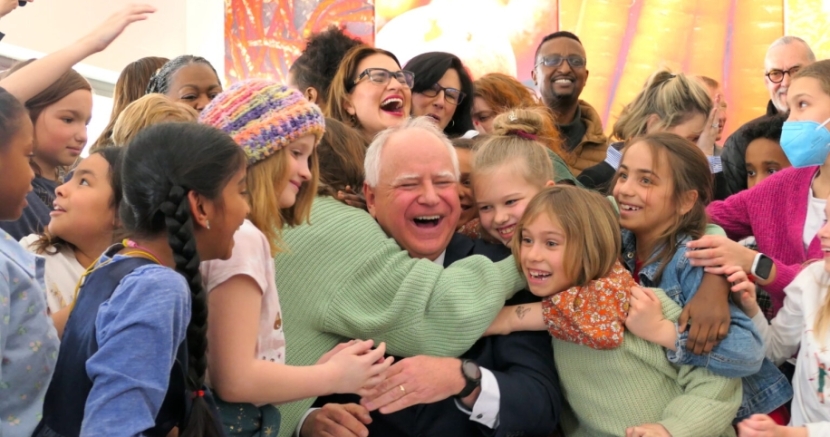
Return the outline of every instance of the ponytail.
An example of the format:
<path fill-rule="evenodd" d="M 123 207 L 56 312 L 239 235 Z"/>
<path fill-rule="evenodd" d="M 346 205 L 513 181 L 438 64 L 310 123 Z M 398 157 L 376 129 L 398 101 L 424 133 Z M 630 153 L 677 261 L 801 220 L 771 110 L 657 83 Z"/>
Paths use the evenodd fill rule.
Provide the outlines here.
<path fill-rule="evenodd" d="M 707 91 L 700 82 L 680 73 L 676 74 L 664 69 L 656 72 L 650 76 L 646 84 L 633 101 L 624 107 L 613 129 L 613 136 L 622 142 L 637 136 L 645 136 L 650 116 L 655 114 L 658 118 L 661 130 L 669 129 L 682 123 L 699 114 L 707 118 L 713 107 L 713 103 Z"/>

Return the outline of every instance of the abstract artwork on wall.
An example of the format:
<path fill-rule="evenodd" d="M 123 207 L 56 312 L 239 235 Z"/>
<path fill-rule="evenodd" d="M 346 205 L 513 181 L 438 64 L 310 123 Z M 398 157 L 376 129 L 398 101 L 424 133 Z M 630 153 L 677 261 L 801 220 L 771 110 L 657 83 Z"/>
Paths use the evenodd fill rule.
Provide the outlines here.
<path fill-rule="evenodd" d="M 370 44 L 374 42 L 374 7 L 371 0 L 225 0 L 225 77 L 231 82 L 246 78 L 266 78 L 285 83 L 288 78 L 288 70 L 292 62 L 298 57 L 305 46 L 305 40 L 313 33 L 320 32 L 332 24 L 343 27 L 347 33 Z"/>
<path fill-rule="evenodd" d="M 489 72 L 500 72 L 516 77 L 523 82 L 529 82 L 534 62 L 535 47 L 544 36 L 557 30 L 557 0 L 375 0 L 376 14 L 376 46 L 393 51 L 403 64 L 417 54 L 432 51 L 445 51 L 458 55 L 469 69 L 474 79 Z"/>

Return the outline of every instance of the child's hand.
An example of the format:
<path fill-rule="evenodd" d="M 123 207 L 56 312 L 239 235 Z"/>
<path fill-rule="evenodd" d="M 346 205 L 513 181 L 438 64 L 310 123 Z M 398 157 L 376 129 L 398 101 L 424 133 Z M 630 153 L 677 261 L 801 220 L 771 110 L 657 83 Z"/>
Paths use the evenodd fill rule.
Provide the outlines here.
<path fill-rule="evenodd" d="M 754 317 L 760 310 L 756 300 L 757 292 L 755 284 L 749 280 L 748 276 L 740 266 L 724 266 L 722 270 L 727 279 L 732 286 L 731 288 L 732 294 L 732 301 L 745 313 L 750 317 Z"/>
<path fill-rule="evenodd" d="M 651 289 L 632 287 L 629 312 L 625 324 L 627 329 L 633 334 L 645 340 L 674 350 L 677 336 L 674 324 L 663 317 L 661 302 Z"/>
<path fill-rule="evenodd" d="M 366 202 L 363 193 L 356 193 L 350 186 L 346 186 L 344 191 L 337 191 L 337 199 L 350 206 L 363 210 L 367 210 Z"/>
<path fill-rule="evenodd" d="M 131 4 L 111 16 L 94 30 L 82 39 L 83 42 L 90 44 L 90 48 L 93 53 L 102 51 L 108 47 L 126 28 L 131 23 L 147 19 L 150 14 L 156 11 L 156 8 L 148 4 Z"/>
<path fill-rule="evenodd" d="M 663 426 L 659 424 L 644 424 L 639 426 L 627 428 L 625 436 L 628 437 L 672 437 L 670 433 Z"/>
<path fill-rule="evenodd" d="M 770 417 L 766 415 L 756 414 L 738 424 L 737 428 L 739 437 L 782 437 L 799 436 L 808 437 L 807 429 L 803 427 L 798 428 L 794 428 L 777 425 Z"/>
<path fill-rule="evenodd" d="M 355 393 L 360 395 L 368 389 L 373 387 L 383 381 L 386 371 L 391 365 L 394 359 L 393 357 L 383 358 L 385 351 L 385 343 L 381 343 L 377 348 L 372 349 L 373 340 L 357 341 L 330 356 L 324 365 L 333 370 L 332 377 L 333 386 L 332 393 Z"/>
<path fill-rule="evenodd" d="M 320 357 L 316 364 L 320 365 L 324 364 L 330 360 L 330 358 L 347 347 L 354 344 L 359 340 L 351 340 L 348 342 L 338 344 L 333 348 Z"/>
<path fill-rule="evenodd" d="M 483 334 L 483 336 L 503 335 L 507 335 L 512 332 L 511 323 L 513 317 L 516 317 L 517 306 L 505 306 L 498 314 L 492 323 Z"/>

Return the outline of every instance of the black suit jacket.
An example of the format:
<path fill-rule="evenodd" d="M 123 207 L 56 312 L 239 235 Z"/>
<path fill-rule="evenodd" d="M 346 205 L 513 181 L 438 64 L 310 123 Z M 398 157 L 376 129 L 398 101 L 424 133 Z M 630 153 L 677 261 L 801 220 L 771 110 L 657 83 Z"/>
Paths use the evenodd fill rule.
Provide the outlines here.
<path fill-rule="evenodd" d="M 551 339 L 547 332 L 519 332 L 504 336 L 484 337 L 477 342 L 461 357 L 473 360 L 480 366 L 492 372 L 498 382 L 500 394 L 499 425 L 495 430 L 471 420 L 470 415 L 460 410 L 452 397 L 433 404 L 417 405 L 389 415 L 372 412 L 372 422 L 368 427 L 370 437 L 429 436 L 548 436 L 553 434 L 559 422 L 562 398 L 554 365 Z M 445 268 L 458 260 L 474 254 L 485 255 L 496 262 L 505 258 L 511 253 L 504 246 L 486 243 L 480 240 L 474 241 L 457 233 L 452 239 L 446 251 L 444 263 Z M 319 407 L 328 403 L 359 403 L 359 397 L 352 395 L 334 395 L 318 398 L 314 406 Z M 540 301 L 524 289 L 508 301 L 508 305 Z"/>

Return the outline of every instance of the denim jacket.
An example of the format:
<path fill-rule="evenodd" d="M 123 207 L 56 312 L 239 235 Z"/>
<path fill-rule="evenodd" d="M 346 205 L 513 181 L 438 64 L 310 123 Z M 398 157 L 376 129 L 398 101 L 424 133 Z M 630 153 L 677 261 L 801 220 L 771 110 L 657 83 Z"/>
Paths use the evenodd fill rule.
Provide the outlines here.
<path fill-rule="evenodd" d="M 686 349 L 688 330 L 677 336 L 676 351 L 667 350 L 668 360 L 677 365 L 689 365 L 706 368 L 716 374 L 727 377 L 742 377 L 743 393 L 742 405 L 738 412 L 738 419 L 746 418 L 752 414 L 767 414 L 787 402 L 793 396 L 792 387 L 786 378 L 771 361 L 765 358 L 763 340 L 749 317 L 730 301 L 729 305 L 731 320 L 727 336 L 706 355 L 696 355 Z M 683 308 L 690 301 L 700 286 L 704 272 L 704 268 L 692 266 L 686 256 L 686 244 L 693 239 L 685 235 L 678 239 L 674 254 L 662 274 L 659 283 L 655 281 L 661 262 L 655 262 L 642 267 L 637 279 L 643 287 L 654 287 L 663 289 L 669 297 Z M 634 271 L 636 254 L 636 239 L 631 231 L 623 230 L 623 262 L 630 271 Z"/>

